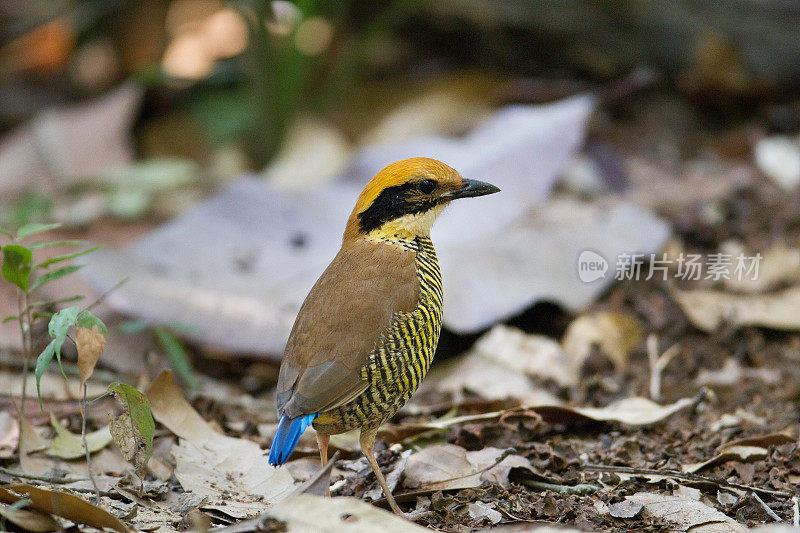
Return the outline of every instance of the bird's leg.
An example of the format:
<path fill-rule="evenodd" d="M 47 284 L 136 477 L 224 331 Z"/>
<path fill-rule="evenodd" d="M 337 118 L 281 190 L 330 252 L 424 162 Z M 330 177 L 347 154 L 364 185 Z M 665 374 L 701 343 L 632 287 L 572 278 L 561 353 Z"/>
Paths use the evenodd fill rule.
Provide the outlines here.
<path fill-rule="evenodd" d="M 317 431 L 317 441 L 319 449 L 321 464 L 323 469 L 327 463 L 328 459 L 327 451 L 330 438 L 331 435 Z M 329 484 L 326 492 L 326 496 L 330 498 L 330 484 Z"/>
<path fill-rule="evenodd" d="M 360 437 L 360 442 L 362 451 L 366 457 L 376 476 L 386 498 L 393 512 L 405 518 L 406 516 L 396 503 L 376 460 L 374 456 L 373 449 L 377 429 L 362 429 Z"/>
<path fill-rule="evenodd" d="M 320 454 L 321 464 L 323 467 L 327 464 L 328 458 L 327 453 L 330 436 L 329 434 L 323 433 L 317 431 L 316 436 Z"/>

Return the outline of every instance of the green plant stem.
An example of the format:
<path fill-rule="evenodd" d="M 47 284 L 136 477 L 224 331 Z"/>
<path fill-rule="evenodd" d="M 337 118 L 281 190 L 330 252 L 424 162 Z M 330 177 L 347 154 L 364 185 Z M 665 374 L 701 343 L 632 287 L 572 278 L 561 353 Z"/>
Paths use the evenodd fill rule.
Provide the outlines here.
<path fill-rule="evenodd" d="M 86 456 L 88 474 L 95 492 L 96 498 L 96 503 L 99 503 L 101 495 L 92 471 L 91 460 L 91 455 L 88 446 L 86 434 L 86 421 L 85 410 L 87 399 L 87 386 L 85 382 L 83 384 L 83 396 L 81 406 L 82 427 L 81 428 L 82 440 Z"/>
<path fill-rule="evenodd" d="M 23 292 L 18 293 L 18 299 L 19 325 L 21 334 L 23 357 L 23 366 L 21 396 L 21 400 L 20 407 L 18 411 L 18 419 L 19 427 L 22 428 L 27 394 L 27 383 L 30 364 L 31 350 L 30 348 L 31 344 L 30 340 L 31 330 L 29 319 L 27 319 L 27 332 L 26 329 L 26 318 L 30 314 L 23 311 Z M 25 308 L 28 309 L 29 297 L 26 291 L 24 295 Z M 23 453 L 19 450 L 19 459 Z"/>

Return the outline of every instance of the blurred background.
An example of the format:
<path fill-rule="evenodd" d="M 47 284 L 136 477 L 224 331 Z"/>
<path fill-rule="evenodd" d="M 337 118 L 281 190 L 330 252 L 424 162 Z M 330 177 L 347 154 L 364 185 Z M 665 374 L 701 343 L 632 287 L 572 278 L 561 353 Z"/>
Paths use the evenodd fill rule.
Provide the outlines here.
<path fill-rule="evenodd" d="M 499 320 L 559 338 L 572 317 L 608 294 L 613 275 L 591 286 L 575 275 L 575 258 L 584 248 L 599 251 L 612 265 L 618 253 L 738 250 L 763 252 L 777 243 L 794 247 L 800 162 L 800 74 L 799 5 L 781 0 L 508 2 L 491 0 L 396 1 L 3 0 L 0 9 L 0 225 L 12 229 L 29 222 L 62 222 L 60 233 L 110 245 L 65 292 L 102 293 L 128 278 L 106 301 L 112 310 L 148 323 L 185 325 L 180 334 L 204 347 L 277 358 L 302 297 L 334 252 L 355 192 L 381 166 L 408 154 L 440 157 L 467 175 L 496 182 L 511 192 L 482 211 L 447 214 L 442 233 L 445 279 L 450 279 L 447 326 L 441 349 L 455 354 Z M 493 235 L 505 235 L 503 242 L 472 249 L 457 237 L 466 227 L 494 243 Z M 6 324 L 3 345 L 15 347 L 17 332 Z M 264 255 L 257 242 L 271 242 L 277 253 Z M 661 315 L 648 318 L 657 329 L 666 323 Z"/>

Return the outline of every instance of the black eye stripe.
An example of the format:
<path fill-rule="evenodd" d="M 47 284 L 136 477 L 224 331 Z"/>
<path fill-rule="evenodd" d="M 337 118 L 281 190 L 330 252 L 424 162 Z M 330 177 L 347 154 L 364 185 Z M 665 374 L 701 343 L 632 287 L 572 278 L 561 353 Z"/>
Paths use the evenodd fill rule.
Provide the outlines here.
<path fill-rule="evenodd" d="M 367 233 L 379 227 L 386 222 L 404 215 L 422 213 L 437 205 L 436 200 L 419 198 L 419 183 L 409 183 L 385 188 L 367 209 L 358 214 L 360 228 L 363 233 Z M 429 180 L 434 182 L 434 189 L 436 184 L 435 180 Z"/>

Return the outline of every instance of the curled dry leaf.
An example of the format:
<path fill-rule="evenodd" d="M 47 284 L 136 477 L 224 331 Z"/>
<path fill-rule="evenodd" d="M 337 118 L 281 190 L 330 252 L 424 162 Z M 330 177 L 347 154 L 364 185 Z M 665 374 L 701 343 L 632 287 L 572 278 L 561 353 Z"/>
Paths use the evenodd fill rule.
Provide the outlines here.
<path fill-rule="evenodd" d="M 111 416 L 110 432 L 115 443 L 125 459 L 131 463 L 138 471 L 142 471 L 146 466 L 149 459 L 152 454 L 155 425 L 151 411 L 148 398 L 130 385 L 115 382 L 109 385 L 108 389 L 115 397 L 124 411 L 120 416 Z"/>
<path fill-rule="evenodd" d="M 630 351 L 639 343 L 643 335 L 643 329 L 639 321 L 632 317 L 621 313 L 607 312 L 598 312 L 580 316 L 569 325 L 563 339 L 563 349 L 570 361 L 570 365 L 577 372 L 590 353 L 593 346 L 598 346 L 609 358 L 617 370 L 626 370 Z"/>
<path fill-rule="evenodd" d="M 73 459 L 85 457 L 86 452 L 84 448 L 82 436 L 71 432 L 60 423 L 55 416 L 51 414 L 51 424 L 57 434 L 48 447 L 43 451 L 46 455 L 68 459 Z M 108 425 L 98 430 L 86 434 L 86 441 L 89 452 L 93 453 L 104 448 L 112 441 L 112 436 Z"/>
<path fill-rule="evenodd" d="M 682 470 L 687 473 L 695 473 L 700 471 L 723 463 L 729 461 L 738 461 L 743 462 L 752 461 L 764 458 L 768 455 L 768 447 L 772 445 L 778 445 L 796 442 L 795 438 L 783 433 L 774 434 L 740 439 L 728 443 L 718 448 L 718 454 L 706 461 L 699 463 L 686 464 L 682 466 Z"/>
<path fill-rule="evenodd" d="M 130 533 L 129 528 L 116 517 L 99 507 L 77 496 L 64 492 L 48 490 L 25 484 L 11 484 L 0 488 L 0 502 L 12 504 L 24 498 L 30 499 L 29 509 L 60 516 L 78 524 L 83 524 L 99 529 L 107 528 L 122 533 Z"/>
<path fill-rule="evenodd" d="M 692 405 L 695 401 L 690 398 L 683 398 L 671 404 L 663 406 L 642 397 L 631 397 L 614 402 L 605 407 L 600 408 L 588 407 L 545 406 L 531 407 L 529 409 L 536 412 L 548 423 L 563 424 L 591 421 L 613 421 L 635 426 L 652 424 L 660 421 L 675 413 Z"/>

